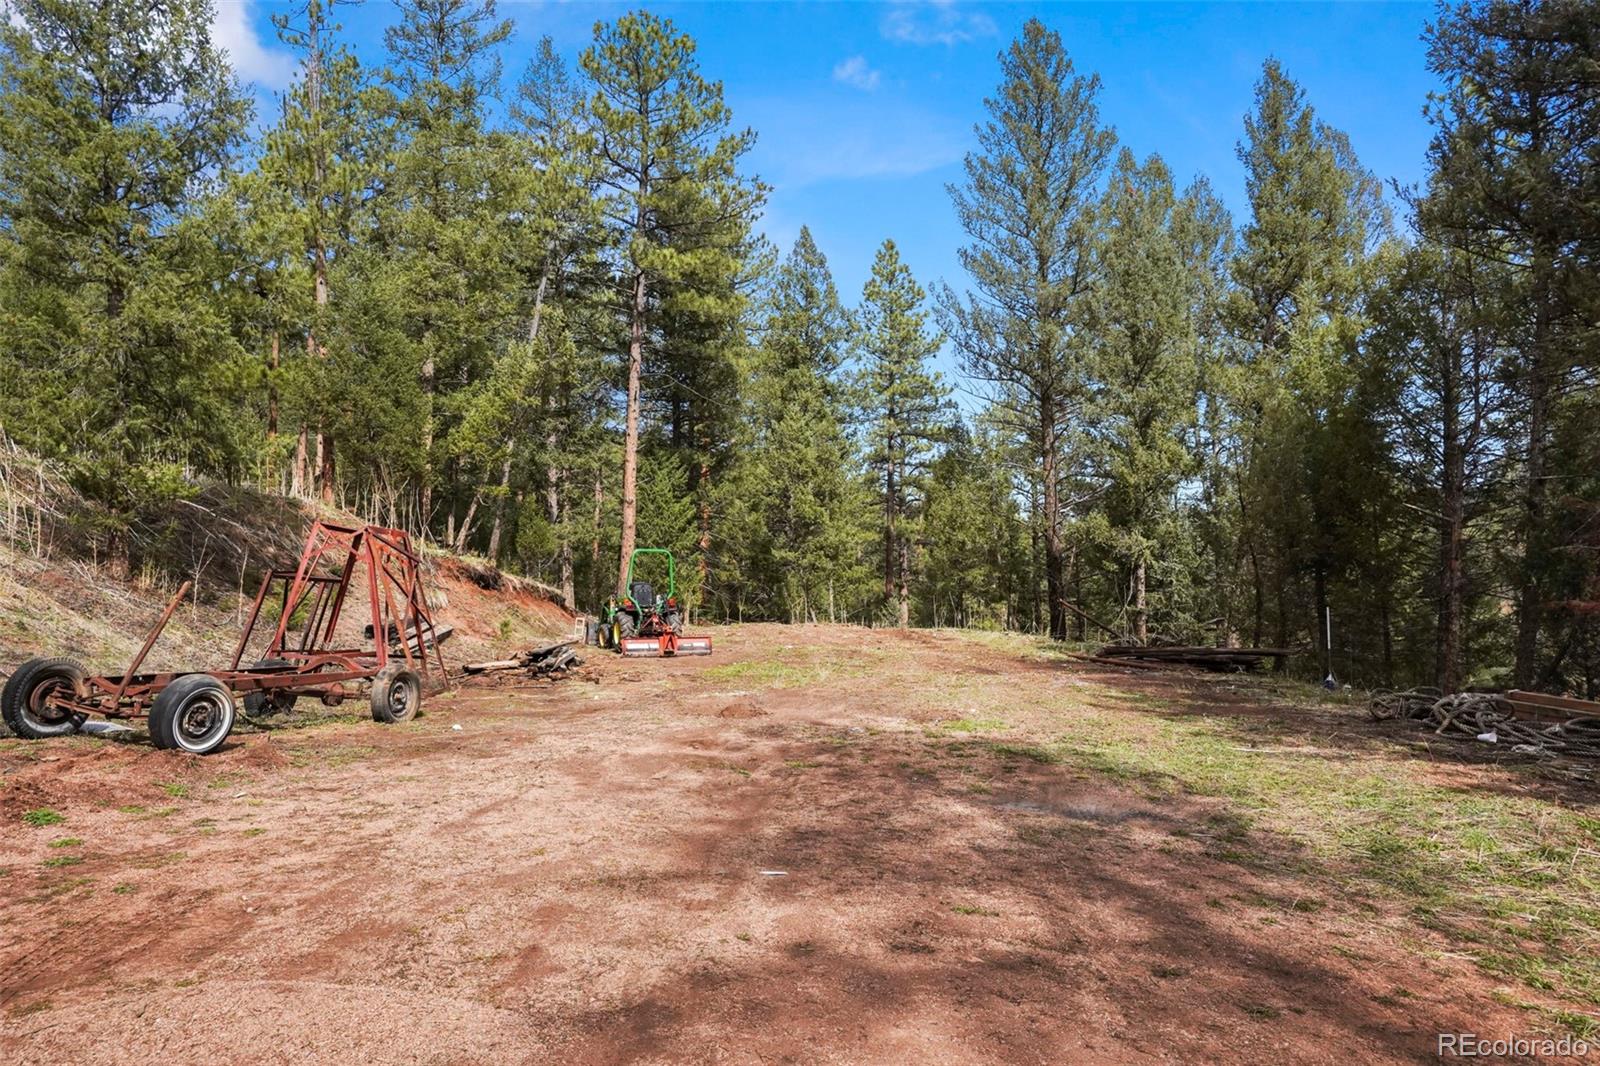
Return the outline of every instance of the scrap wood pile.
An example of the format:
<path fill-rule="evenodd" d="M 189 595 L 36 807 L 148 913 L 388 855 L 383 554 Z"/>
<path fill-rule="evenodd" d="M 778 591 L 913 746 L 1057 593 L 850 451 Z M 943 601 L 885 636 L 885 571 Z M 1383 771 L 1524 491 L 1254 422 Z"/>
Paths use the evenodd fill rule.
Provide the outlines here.
<path fill-rule="evenodd" d="M 1087 661 L 1150 668 L 1175 665 L 1196 667 L 1221 672 L 1243 672 L 1251 670 L 1267 659 L 1278 659 L 1294 653 L 1291 649 L 1115 644 L 1104 647 L 1094 656 L 1082 657 Z"/>
<path fill-rule="evenodd" d="M 462 670 L 469 675 L 475 675 L 517 670 L 534 679 L 546 678 L 554 680 L 564 677 L 583 663 L 574 649 L 575 639 L 529 649 L 510 659 L 464 664 Z"/>
<path fill-rule="evenodd" d="M 1403 719 L 1419 721 L 1434 727 L 1434 733 L 1510 745 L 1513 751 L 1524 754 L 1574 755 L 1600 759 L 1600 703 L 1513 690 L 1505 693 L 1462 692 L 1443 697 L 1436 689 L 1420 688 L 1399 692 L 1379 691 L 1372 695 L 1368 711 L 1374 720 Z"/>

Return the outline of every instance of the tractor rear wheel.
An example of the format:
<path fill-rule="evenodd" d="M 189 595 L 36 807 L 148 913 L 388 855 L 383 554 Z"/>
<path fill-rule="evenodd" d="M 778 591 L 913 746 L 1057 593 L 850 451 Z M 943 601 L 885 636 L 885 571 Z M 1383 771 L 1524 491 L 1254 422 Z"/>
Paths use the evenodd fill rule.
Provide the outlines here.
<path fill-rule="evenodd" d="M 88 674 L 83 666 L 73 660 L 64 658 L 36 658 L 23 663 L 0 690 L 0 711 L 6 724 L 13 734 L 23 739 L 45 739 L 68 735 L 78 731 L 86 719 L 83 714 L 48 706 L 45 701 L 54 693 L 75 693 Z"/>
<path fill-rule="evenodd" d="M 420 675 L 401 662 L 388 664 L 373 677 L 370 699 L 373 720 L 388 724 L 400 723 L 413 719 L 420 709 L 422 698 L 422 685 Z"/>
<path fill-rule="evenodd" d="M 244 713 L 248 717 L 258 717 L 266 714 L 279 713 L 286 713 L 292 710 L 298 697 L 296 693 L 283 689 L 253 691 L 245 694 L 242 701 Z M 253 669 L 289 668 L 294 664 L 282 659 L 265 659 L 255 663 Z"/>
<path fill-rule="evenodd" d="M 668 630 L 675 636 L 681 636 L 683 629 L 683 620 L 681 612 L 675 610 L 667 612 L 664 618 L 664 623 Z"/>
<path fill-rule="evenodd" d="M 178 678 L 168 685 L 156 697 L 149 712 L 149 728 L 153 743 L 158 749 L 177 749 L 193 754 L 208 754 L 220 747 L 230 733 L 236 717 L 236 705 L 231 692 L 222 682 L 207 674 L 190 674 Z"/>
<path fill-rule="evenodd" d="M 632 613 L 623 611 L 618 613 L 616 620 L 616 634 L 619 640 L 636 636 L 638 632 L 638 622 Z"/>

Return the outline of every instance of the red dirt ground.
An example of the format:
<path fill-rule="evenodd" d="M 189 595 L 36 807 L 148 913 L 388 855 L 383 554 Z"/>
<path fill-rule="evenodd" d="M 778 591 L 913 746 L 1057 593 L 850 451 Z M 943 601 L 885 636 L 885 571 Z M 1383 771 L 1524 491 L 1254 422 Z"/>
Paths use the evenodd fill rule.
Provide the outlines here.
<path fill-rule="evenodd" d="M 715 657 L 663 662 L 592 658 L 582 677 L 551 685 L 476 684 L 430 700 L 423 720 L 389 728 L 355 718 L 243 736 L 209 759 L 89 737 L 51 743 L 0 742 L 0 1060 L 8 1063 L 945 1062 L 955 1063 L 1398 1062 L 1433 1060 L 1436 1032 L 1524 1033 L 1527 1017 L 1493 997 L 1493 982 L 1468 962 L 1357 901 L 1332 898 L 1317 910 L 1285 905 L 1268 925 L 1244 898 L 1298 901 L 1304 884 L 1211 858 L 1185 843 L 1211 813 L 1197 801 L 1163 805 L 1085 771 L 977 751 L 984 790 L 931 751 L 923 724 L 938 716 L 918 693 L 969 683 L 993 699 L 1088 678 L 1132 692 L 1182 694 L 1181 683 L 1025 660 L 955 635 L 749 625 L 717 632 Z M 21 812 L 50 807 L 62 824 L 28 829 Z M 1264 713 L 1259 706 L 1207 704 L 1208 713 Z"/>

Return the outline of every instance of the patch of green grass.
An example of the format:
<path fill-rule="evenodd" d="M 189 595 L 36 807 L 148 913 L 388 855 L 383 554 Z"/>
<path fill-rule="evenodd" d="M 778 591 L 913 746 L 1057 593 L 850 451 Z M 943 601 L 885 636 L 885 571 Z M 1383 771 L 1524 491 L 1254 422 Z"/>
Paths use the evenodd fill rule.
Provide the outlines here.
<path fill-rule="evenodd" d="M 189 795 L 189 790 L 187 786 L 181 783 L 166 783 L 160 785 L 161 789 L 169 796 L 176 798 L 187 798 Z"/>
<path fill-rule="evenodd" d="M 253 837 L 263 835 L 267 830 L 263 827 L 253 827 L 243 830 L 242 835 L 246 837 Z"/>
<path fill-rule="evenodd" d="M 146 809 L 143 805 L 133 804 L 129 804 L 117 808 L 120 813 L 129 814 L 141 814 L 145 813 Z"/>
<path fill-rule="evenodd" d="M 81 864 L 84 860 L 83 856 L 69 854 L 53 857 L 44 861 L 42 865 L 48 867 L 63 867 Z"/>
<path fill-rule="evenodd" d="M 753 939 L 752 935 L 747 932 L 735 933 L 735 939 L 745 943 L 750 943 Z"/>
<path fill-rule="evenodd" d="M 1514 791 L 1478 791 L 1436 784 L 1424 767 L 1385 749 L 1276 750 L 1276 741 L 1242 733 L 1239 719 L 1203 716 L 1161 717 L 1084 709 L 1075 703 L 1058 721 L 1070 729 L 1045 748 L 1056 760 L 1132 785 L 1150 796 L 1199 797 L 1225 805 L 1201 826 L 1190 824 L 1182 835 L 1199 841 L 1212 859 L 1312 878 L 1319 890 L 1298 895 L 1288 909 L 1309 914 L 1331 898 L 1385 900 L 1405 907 L 1418 923 L 1474 948 L 1482 968 L 1579 1003 L 1600 1004 L 1600 822 L 1553 801 Z"/>
<path fill-rule="evenodd" d="M 998 917 L 1000 912 L 987 909 L 981 906 L 969 904 L 955 904 L 950 908 L 954 913 L 969 916 Z"/>
<path fill-rule="evenodd" d="M 1276 1009 L 1266 1005 L 1253 1003 L 1240 1004 L 1240 1009 L 1251 1018 L 1261 1022 L 1275 1019 L 1281 1016 L 1281 1012 Z"/>
<path fill-rule="evenodd" d="M 1562 1010 L 1548 1010 L 1544 1012 L 1555 1022 L 1563 1026 L 1577 1039 L 1593 1043 L 1596 1038 L 1600 1038 L 1600 1017 L 1591 1014 Z"/>
<path fill-rule="evenodd" d="M 80 846 L 84 843 L 82 839 L 74 837 L 68 837 L 64 838 L 59 838 L 50 842 L 48 846 L 51 848 L 63 848 Z"/>
<path fill-rule="evenodd" d="M 819 763 L 798 759 L 786 761 L 784 765 L 789 769 L 802 770 L 810 769 L 820 767 Z"/>
<path fill-rule="evenodd" d="M 964 733 L 970 733 L 1000 731 L 1007 729 L 1008 725 L 1005 721 L 995 718 L 970 718 L 964 717 L 939 724 L 940 728 L 947 732 Z"/>
<path fill-rule="evenodd" d="M 59 824 L 65 821 L 65 817 L 51 808 L 38 808 L 26 812 L 22 819 L 27 825 L 37 828 Z"/>
<path fill-rule="evenodd" d="M 112 892 L 118 895 L 125 895 L 137 892 L 137 886 L 130 883 L 120 883 L 113 887 Z"/>

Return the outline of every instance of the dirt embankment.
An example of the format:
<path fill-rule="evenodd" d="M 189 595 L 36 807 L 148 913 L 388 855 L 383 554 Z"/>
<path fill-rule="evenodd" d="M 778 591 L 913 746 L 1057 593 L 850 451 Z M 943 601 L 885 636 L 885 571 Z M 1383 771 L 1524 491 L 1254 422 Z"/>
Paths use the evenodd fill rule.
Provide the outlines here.
<path fill-rule="evenodd" d="M 182 581 L 192 581 L 195 592 L 180 606 L 146 662 L 150 670 L 223 666 L 229 659 L 265 570 L 294 567 L 313 514 L 293 501 L 241 490 L 210 488 L 193 500 L 175 502 L 168 518 L 136 527 L 133 580 L 113 579 L 86 543 L 65 532 L 32 538 L 0 538 L 0 677 L 34 655 L 65 656 L 79 660 L 95 672 L 117 673 L 124 669 Z M 444 653 L 449 667 L 471 658 L 491 658 L 536 641 L 572 633 L 574 618 L 553 589 L 501 572 L 479 560 L 461 559 L 428 551 L 425 556 L 427 589 L 437 622 L 455 627 Z M 333 520 L 357 525 L 359 518 L 335 515 Z"/>

